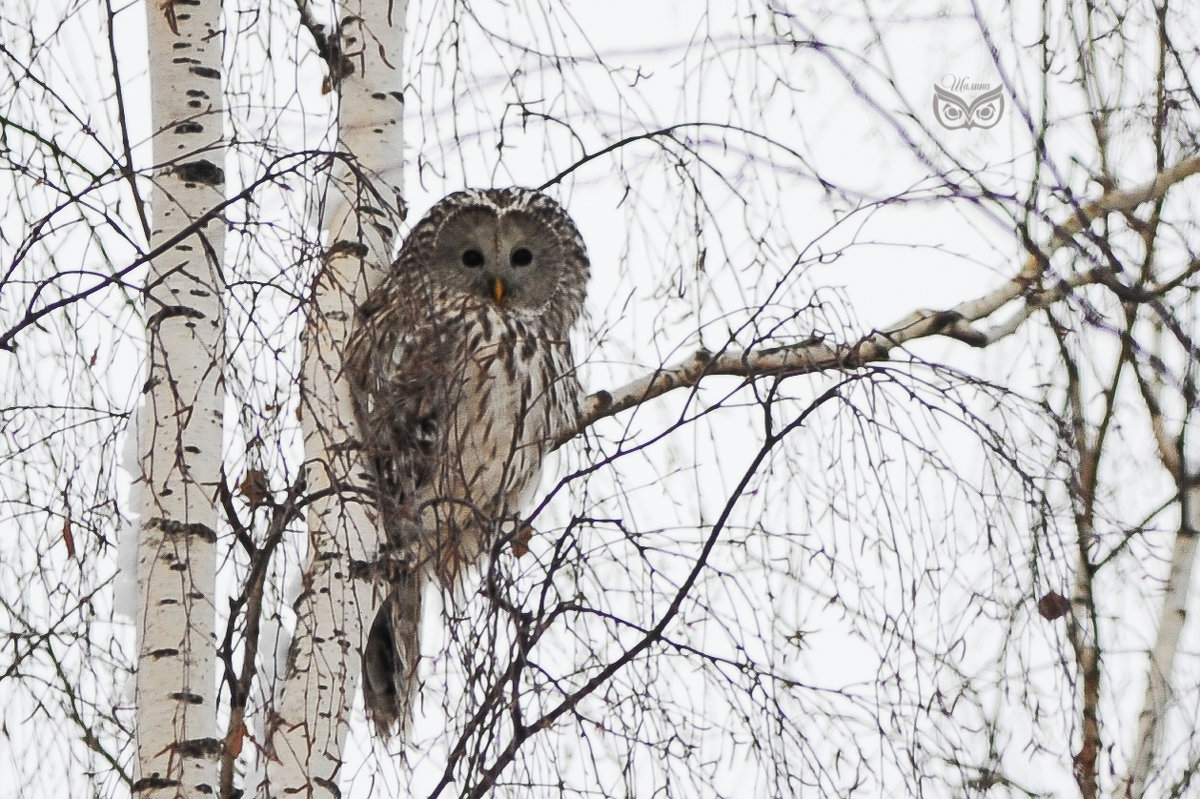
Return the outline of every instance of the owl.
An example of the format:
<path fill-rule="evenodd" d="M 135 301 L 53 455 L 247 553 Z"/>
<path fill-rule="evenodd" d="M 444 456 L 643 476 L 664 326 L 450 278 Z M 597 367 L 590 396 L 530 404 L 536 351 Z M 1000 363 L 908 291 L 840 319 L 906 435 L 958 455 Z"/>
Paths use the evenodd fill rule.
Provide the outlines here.
<path fill-rule="evenodd" d="M 548 196 L 532 190 L 513 188 L 456 192 L 438 202 L 411 230 L 385 283 L 369 295 L 358 310 L 344 361 L 357 423 L 387 550 L 389 593 L 369 631 L 363 654 L 363 691 L 366 706 L 382 738 L 406 731 L 416 691 L 422 592 L 432 580 L 451 590 L 464 569 L 482 558 L 500 534 L 514 529 L 536 486 L 543 460 L 556 438 L 575 424 L 582 394 L 567 336 L 583 307 L 590 265 L 580 233 L 564 209 Z"/>

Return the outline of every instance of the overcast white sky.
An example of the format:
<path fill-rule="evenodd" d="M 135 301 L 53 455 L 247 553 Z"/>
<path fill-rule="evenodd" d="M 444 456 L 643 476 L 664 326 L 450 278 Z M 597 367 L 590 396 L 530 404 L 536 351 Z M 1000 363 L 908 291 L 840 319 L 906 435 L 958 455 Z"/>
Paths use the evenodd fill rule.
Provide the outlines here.
<path fill-rule="evenodd" d="M 662 140 L 640 142 L 585 165 L 552 190 L 576 218 L 594 261 L 587 320 L 577 345 L 588 389 L 612 387 L 696 349 L 791 344 L 815 331 L 850 338 L 921 308 L 945 308 L 983 293 L 1016 270 L 1023 252 L 1009 222 L 969 203 L 948 203 L 930 168 L 951 170 L 948 154 L 921 164 L 902 137 L 930 146 L 922 127 L 994 191 L 1023 196 L 1034 170 L 1031 135 L 1017 103 L 1035 96 L 1044 71 L 1036 50 L 1042 5 L 1028 2 L 987 10 L 1004 74 L 996 66 L 968 2 L 764 4 L 793 10 L 851 71 L 843 75 L 823 53 L 779 43 L 781 33 L 808 35 L 757 3 L 660 2 L 480 3 L 457 9 L 461 49 L 448 47 L 446 3 L 414 1 L 406 77 L 407 197 L 415 221 L 437 198 L 464 185 L 536 185 L 620 138 L 683 123 L 712 123 L 680 131 L 703 161 Z M 1022 784 L 1047 792 L 1073 790 L 1065 742 L 1072 720 L 1049 632 L 1021 621 L 989 623 L 972 594 L 1003 601 L 1067 587 L 1063 557 L 1027 564 L 1028 539 L 980 545 L 990 521 L 1006 536 L 1019 524 L 1002 505 L 963 498 L 955 481 L 907 460 L 917 455 L 886 435 L 866 443 L 852 421 L 821 417 L 744 504 L 735 526 L 740 533 L 759 520 L 773 535 L 722 568 L 748 576 L 736 591 L 715 577 L 700 590 L 713 618 L 695 618 L 692 642 L 719 653 L 761 646 L 755 654 L 814 690 L 787 708 L 797 714 L 828 707 L 836 722 L 797 716 L 808 743 L 804 751 L 774 753 L 802 761 L 861 756 L 884 786 L 904 761 L 904 708 L 941 690 L 940 681 L 1025 668 L 1030 695 L 1049 697 L 1045 708 L 1016 691 L 979 696 L 946 713 L 948 727 L 982 726 L 981 715 L 1000 720 L 1002 764 Z M 561 525 L 584 503 L 671 542 L 694 543 L 696 527 L 712 522 L 758 444 L 761 411 L 736 407 L 676 432 L 671 438 L 558 497 L 546 516 Z M 226 1 L 227 25 L 243 33 L 229 49 L 233 137 L 244 143 L 229 155 L 230 192 L 257 169 L 265 151 L 321 146 L 330 110 L 307 35 L 263 21 L 276 6 Z M 253 309 L 266 340 L 284 347 L 278 360 L 248 346 L 242 353 L 252 373 L 229 406 L 234 413 L 287 400 L 294 356 L 295 220 L 305 213 L 300 182 L 260 193 L 250 212 L 273 227 L 229 236 L 230 273 L 271 283 Z M 136 393 L 137 322 L 113 292 L 70 321 L 81 357 L 55 351 L 61 336 L 30 337 L 47 356 L 32 378 L 43 401 L 86 395 L 113 408 L 129 408 Z M 699 677 L 664 672 L 657 686 L 680 707 L 714 723 L 685 733 L 714 762 L 712 782 L 731 796 L 768 794 L 772 786 L 742 740 L 734 744 L 722 726 L 738 710 Z M 94 67 L 96 3 L 78 2 L 42 63 L 53 85 L 111 141 L 114 111 L 106 75 Z M 956 342 L 922 342 L 916 353 L 1029 392 L 1041 381 L 1036 336 L 1020 334 L 979 354 Z M 951 75 L 1005 88 L 1006 107 L 996 127 L 942 131 L 933 119 L 933 88 Z M 1067 67 L 1058 64 L 1049 150 L 1064 182 L 1086 197 L 1087 131 Z M 143 11 L 138 3 L 118 7 L 115 19 L 131 132 L 143 166 L 148 161 Z M 831 593 L 865 617 L 916 595 L 899 618 L 933 650 L 956 653 L 952 668 L 924 670 L 918 652 L 887 652 L 886 634 L 871 638 L 849 611 L 824 609 Z M 674 425 L 684 408 L 724 402 L 735 384 L 717 382 L 694 398 L 670 397 L 597 429 L 606 440 L 648 437 Z M 973 435 L 915 414 L 894 424 L 942 453 L 968 484 L 990 485 Z M 22 551 L 23 517 L 0 515 L 0 586 L 21 586 L 27 569 L 72 569 L 59 552 Z M 398 791 L 396 761 L 368 752 L 362 723 L 351 740 L 344 786 L 349 797 L 378 795 L 377 779 Z M 636 581 L 652 582 L 600 536 L 595 576 L 613 590 L 612 606 L 634 613 L 648 609 Z M 11 751 L 11 729 L 0 741 L 0 797 L 28 796 L 28 774 L 48 786 L 58 779 L 33 762 L 37 747 Z M 75 230 L 61 232 L 54 256 L 98 269 L 133 249 L 108 236 L 102 248 Z M 58 127 L 62 145 L 103 166 L 104 156 L 60 109 L 10 108 L 12 118 Z M 52 737 L 33 696 L 0 680 L 0 719 L 28 726 L 31 742 Z M 580 787 L 594 777 L 571 740 L 560 740 L 561 778 Z M 784 417 L 834 382 L 828 376 L 790 380 Z M 413 756 L 418 787 L 440 777 L 444 742 Z M 1145 150 L 1130 144 L 1116 168 L 1132 184 L 1151 175 Z M 0 220 L 0 264 L 10 262 L 25 220 L 10 214 Z M 617 750 L 586 753 L 606 765 L 604 789 L 617 793 L 623 765 Z M 815 630 L 808 649 L 791 655 L 776 637 L 787 627 Z M 0 40 L 19 31 L 31 0 L 0 11 Z M 1141 695 L 1132 665 L 1127 689 L 1112 698 L 1128 720 Z M 50 38 L 64 3 L 37 3 L 40 35 Z M 0 358 L 0 385 L 29 380 L 28 363 Z M 294 439 L 283 441 L 270 464 L 281 473 L 299 463 Z M 1114 92 L 1137 92 L 1140 63 L 1130 60 Z M 85 582 L 101 585 L 115 567 L 106 548 Z M 242 464 L 245 430 L 229 425 L 230 463 Z M 794 558 L 803 578 L 789 585 L 769 564 Z M 874 507 L 879 480 L 909 498 Z M 294 574 L 301 555 L 294 545 L 280 563 L 280 583 Z M 661 782 L 652 763 L 632 785 L 632 795 Z M 930 734 L 930 746 L 949 758 L 958 736 Z M 563 659 L 581 655 L 582 644 L 566 635 L 555 643 Z M 116 184 L 105 198 L 114 215 L 131 214 Z M 53 467 L 32 480 L 52 505 Z M 97 623 L 93 634 L 131 644 L 130 634 Z M 434 652 L 442 620 L 429 616 L 425 645 Z M 429 690 L 454 692 L 456 679 L 439 671 Z M 983 762 L 988 742 L 980 737 L 962 757 Z M 576 447 L 562 457 L 565 468 L 595 454 Z M 90 349 L 101 353 L 94 374 L 78 367 Z M 898 732 L 871 727 L 881 706 Z M 50 598 L 31 607 L 49 615 L 67 600 Z M 285 413 L 275 415 L 262 429 L 292 429 Z M 895 685 L 883 684 L 885 657 L 894 657 Z M 1156 502 L 1162 492 L 1148 487 L 1134 503 Z M 444 658 L 429 658 L 428 673 L 450 667 Z M 831 781 L 852 784 L 852 768 Z M 253 144 L 268 129 L 270 148 Z M 1129 627 L 1145 617 L 1130 607 Z M 436 706 L 424 731 L 437 729 Z M 925 795 L 955 795 L 927 785 Z"/>

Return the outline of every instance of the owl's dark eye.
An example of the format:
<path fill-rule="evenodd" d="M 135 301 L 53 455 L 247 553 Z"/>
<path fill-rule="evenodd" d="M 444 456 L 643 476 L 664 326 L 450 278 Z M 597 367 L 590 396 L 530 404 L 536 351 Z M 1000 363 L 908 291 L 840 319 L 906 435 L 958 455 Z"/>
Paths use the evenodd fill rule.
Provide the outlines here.
<path fill-rule="evenodd" d="M 485 257 L 483 253 L 477 249 L 472 248 L 464 251 L 462 255 L 462 262 L 466 267 L 475 268 L 482 266 L 485 262 Z"/>
<path fill-rule="evenodd" d="M 525 247 L 518 247 L 511 252 L 510 257 L 510 262 L 512 266 L 517 267 L 527 266 L 533 262 L 534 257 L 532 251 Z"/>

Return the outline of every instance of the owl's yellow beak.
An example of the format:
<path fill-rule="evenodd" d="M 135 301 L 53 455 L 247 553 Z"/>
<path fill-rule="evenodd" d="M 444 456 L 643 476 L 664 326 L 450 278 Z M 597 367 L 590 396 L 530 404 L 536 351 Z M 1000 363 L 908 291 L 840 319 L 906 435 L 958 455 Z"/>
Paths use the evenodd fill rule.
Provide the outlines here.
<path fill-rule="evenodd" d="M 492 294 L 497 303 L 501 303 L 505 295 L 505 286 L 503 280 L 499 277 L 493 277 Z"/>

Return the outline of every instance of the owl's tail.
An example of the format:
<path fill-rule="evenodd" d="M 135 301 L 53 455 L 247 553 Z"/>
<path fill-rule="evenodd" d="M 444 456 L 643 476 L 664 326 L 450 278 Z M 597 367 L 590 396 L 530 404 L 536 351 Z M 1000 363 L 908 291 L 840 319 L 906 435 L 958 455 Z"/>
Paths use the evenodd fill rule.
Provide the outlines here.
<path fill-rule="evenodd" d="M 416 690 L 421 616 L 421 596 L 425 578 L 418 569 L 392 577 L 391 591 L 378 612 L 369 632 L 363 655 L 363 689 L 365 705 L 375 724 L 381 738 L 386 741 L 395 733 L 404 741 L 411 721 Z"/>

